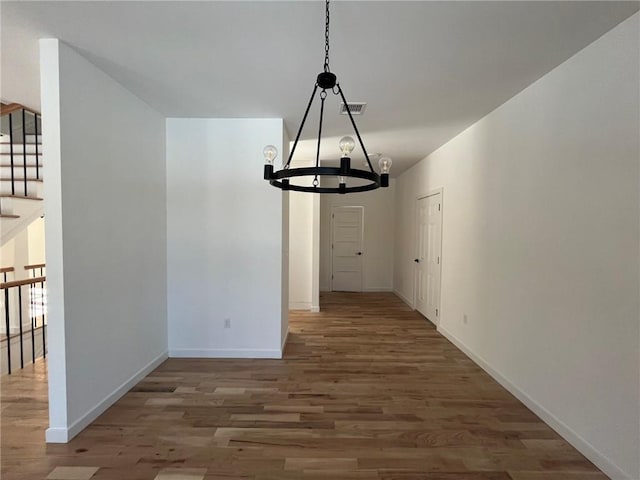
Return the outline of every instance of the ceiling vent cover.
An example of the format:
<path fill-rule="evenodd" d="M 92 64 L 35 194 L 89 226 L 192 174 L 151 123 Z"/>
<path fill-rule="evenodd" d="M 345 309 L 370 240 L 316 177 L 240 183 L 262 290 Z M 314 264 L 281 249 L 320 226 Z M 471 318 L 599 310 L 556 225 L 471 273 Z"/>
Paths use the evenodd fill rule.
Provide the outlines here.
<path fill-rule="evenodd" d="M 350 102 L 346 104 L 342 103 L 340 105 L 340 115 L 348 115 L 348 111 L 350 111 L 352 115 L 362 115 L 366 108 L 366 102 Z"/>

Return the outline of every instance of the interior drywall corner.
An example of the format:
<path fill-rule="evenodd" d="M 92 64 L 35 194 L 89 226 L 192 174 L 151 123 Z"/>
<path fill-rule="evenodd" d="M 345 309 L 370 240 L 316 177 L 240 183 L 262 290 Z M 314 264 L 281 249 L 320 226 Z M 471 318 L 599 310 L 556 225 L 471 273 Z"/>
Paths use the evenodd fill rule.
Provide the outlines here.
<path fill-rule="evenodd" d="M 47 294 L 48 373 L 49 407 L 49 427 L 46 433 L 46 442 L 64 442 L 68 441 L 67 372 L 64 290 L 64 265 L 62 219 L 62 188 L 61 165 L 59 44 L 58 39 L 41 39 L 40 46 L 41 99 L 43 134 L 43 156 L 46 160 L 43 169 L 43 174 L 47 179 L 43 186 L 45 199 L 46 232 Z"/>

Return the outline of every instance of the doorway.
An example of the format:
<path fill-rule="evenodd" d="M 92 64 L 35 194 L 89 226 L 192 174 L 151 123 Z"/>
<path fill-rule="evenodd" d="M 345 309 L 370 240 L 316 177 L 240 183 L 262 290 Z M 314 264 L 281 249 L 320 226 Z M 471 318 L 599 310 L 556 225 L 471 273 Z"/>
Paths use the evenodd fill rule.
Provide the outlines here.
<path fill-rule="evenodd" d="M 417 233 L 415 267 L 415 308 L 430 321 L 437 326 L 439 322 L 440 309 L 441 272 L 442 204 L 442 192 L 441 191 L 417 199 L 417 212 L 416 229 Z"/>
<path fill-rule="evenodd" d="M 363 292 L 363 229 L 364 207 L 360 206 L 349 206 L 347 207 L 333 207 L 331 214 L 331 291 L 354 292 Z"/>

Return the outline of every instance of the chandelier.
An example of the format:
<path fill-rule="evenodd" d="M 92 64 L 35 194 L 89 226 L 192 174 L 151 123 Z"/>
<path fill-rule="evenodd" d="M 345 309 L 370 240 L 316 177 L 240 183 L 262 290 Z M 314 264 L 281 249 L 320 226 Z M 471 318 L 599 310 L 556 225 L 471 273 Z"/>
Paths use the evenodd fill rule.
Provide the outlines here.
<path fill-rule="evenodd" d="M 265 158 L 264 177 L 270 184 L 283 190 L 319 193 L 337 193 L 341 194 L 367 191 L 389 186 L 389 172 L 392 162 L 389 157 L 381 157 L 379 161 L 380 174 L 375 172 L 341 87 L 335 74 L 330 71 L 329 64 L 329 0 L 326 0 L 325 45 L 324 69 L 317 77 L 312 93 L 287 161 L 280 170 L 274 171 L 274 162 L 278 153 L 275 146 L 269 145 L 265 147 L 263 153 Z M 368 170 L 352 168 L 350 156 L 356 145 L 354 139 L 349 136 L 343 137 L 339 143 L 341 154 L 339 167 L 320 166 L 320 149 L 325 101 L 329 92 L 339 96 L 344 105 L 357 139 L 365 158 Z M 320 106 L 320 117 L 316 153 L 315 166 L 309 167 L 291 168 L 291 163 L 310 109 L 319 88 Z M 320 185 L 320 177 L 328 177 L 337 178 L 337 187 Z M 300 177 L 314 177 L 310 185 L 302 185 L 290 181 Z"/>

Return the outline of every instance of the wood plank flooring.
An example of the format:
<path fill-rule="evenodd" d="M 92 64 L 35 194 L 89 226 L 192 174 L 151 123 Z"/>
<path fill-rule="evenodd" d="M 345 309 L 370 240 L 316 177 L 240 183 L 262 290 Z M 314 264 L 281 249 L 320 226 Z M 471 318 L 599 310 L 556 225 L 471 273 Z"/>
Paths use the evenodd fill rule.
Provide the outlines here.
<path fill-rule="evenodd" d="M 2 479 L 45 479 L 57 466 L 99 467 L 91 479 L 151 480 L 156 478 L 286 480 L 452 480 L 457 479 L 484 480 L 603 479 L 607 477 L 444 338 L 428 322 L 391 294 L 331 294 L 322 295 L 322 313 L 291 313 L 289 338 L 284 360 L 169 359 L 67 445 L 44 445 L 44 431 L 47 425 L 46 364 L 41 361 L 19 373 L 2 379 Z"/>

